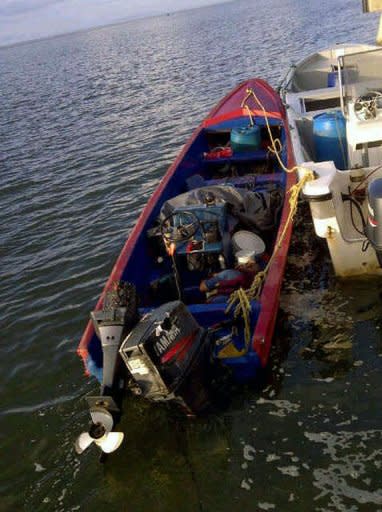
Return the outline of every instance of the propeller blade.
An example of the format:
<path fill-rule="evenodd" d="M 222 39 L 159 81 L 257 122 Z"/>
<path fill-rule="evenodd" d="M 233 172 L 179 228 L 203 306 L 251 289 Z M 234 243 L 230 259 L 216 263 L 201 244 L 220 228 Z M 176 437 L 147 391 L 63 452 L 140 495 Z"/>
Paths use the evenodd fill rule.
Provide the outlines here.
<path fill-rule="evenodd" d="M 88 432 L 84 432 L 80 434 L 80 436 L 76 439 L 75 444 L 75 449 L 78 455 L 79 454 L 80 454 L 94 442 L 94 439 L 90 436 Z"/>
<path fill-rule="evenodd" d="M 119 448 L 122 443 L 125 435 L 121 432 L 110 432 L 106 434 L 101 438 L 94 441 L 101 448 L 104 453 L 111 453 Z"/>
<path fill-rule="evenodd" d="M 93 424 L 102 424 L 105 429 L 106 433 L 110 432 L 113 427 L 113 417 L 111 413 L 103 407 L 96 406 L 92 407 L 89 410 Z"/>

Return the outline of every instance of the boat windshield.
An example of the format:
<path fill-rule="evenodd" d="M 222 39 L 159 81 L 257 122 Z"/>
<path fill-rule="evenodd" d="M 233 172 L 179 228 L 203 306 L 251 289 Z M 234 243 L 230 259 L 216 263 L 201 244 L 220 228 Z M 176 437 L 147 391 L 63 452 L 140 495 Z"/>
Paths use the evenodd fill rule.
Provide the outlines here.
<path fill-rule="evenodd" d="M 359 99 L 375 93 L 382 93 L 382 49 L 368 51 L 354 54 L 350 54 L 339 57 L 339 66 L 341 70 L 340 75 L 341 103 L 345 117 L 348 117 L 349 113 L 350 105 L 354 105 Z"/>

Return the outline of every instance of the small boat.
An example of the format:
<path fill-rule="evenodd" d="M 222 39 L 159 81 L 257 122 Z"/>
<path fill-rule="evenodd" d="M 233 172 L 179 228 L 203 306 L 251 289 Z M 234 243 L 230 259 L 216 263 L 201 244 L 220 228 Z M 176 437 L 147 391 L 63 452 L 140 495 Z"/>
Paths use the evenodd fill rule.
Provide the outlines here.
<path fill-rule="evenodd" d="M 99 396 L 87 398 L 92 422 L 89 431 L 80 435 L 75 444 L 78 454 L 94 442 L 106 453 L 116 450 L 122 441 L 124 433 L 112 431 L 120 417 L 122 397 L 128 392 L 154 402 L 169 402 L 179 405 L 186 413 L 198 414 L 209 405 L 214 381 L 222 375 L 237 382 L 246 382 L 256 378 L 268 360 L 279 302 L 279 297 L 292 228 L 288 192 L 296 181 L 295 174 L 284 172 L 285 168 L 294 167 L 294 161 L 284 108 L 277 93 L 264 80 L 252 79 L 239 85 L 220 102 L 194 132 L 191 138 L 167 172 L 145 207 L 118 258 L 79 344 L 78 351 L 85 365 L 87 374 L 96 377 L 101 385 Z"/>
<path fill-rule="evenodd" d="M 305 184 L 303 192 L 309 202 L 316 235 L 326 240 L 330 255 L 336 275 L 343 277 L 366 275 L 381 275 L 382 253 L 382 63 L 382 48 L 368 45 L 346 44 L 333 47 L 313 54 L 302 60 L 290 69 L 280 89 L 281 96 L 286 107 L 294 152 L 300 176 L 308 169 L 314 172 L 315 179 Z"/>

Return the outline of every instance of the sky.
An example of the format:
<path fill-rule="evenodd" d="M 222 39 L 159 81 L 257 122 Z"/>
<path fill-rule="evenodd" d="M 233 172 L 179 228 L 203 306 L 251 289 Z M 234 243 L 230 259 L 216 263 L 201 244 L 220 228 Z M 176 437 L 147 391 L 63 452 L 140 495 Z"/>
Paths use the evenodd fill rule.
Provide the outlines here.
<path fill-rule="evenodd" d="M 12 44 L 19 42 L 75 31 L 125 20 L 130 18 L 147 16 L 218 3 L 218 0 L 0 0 L 0 46 Z"/>

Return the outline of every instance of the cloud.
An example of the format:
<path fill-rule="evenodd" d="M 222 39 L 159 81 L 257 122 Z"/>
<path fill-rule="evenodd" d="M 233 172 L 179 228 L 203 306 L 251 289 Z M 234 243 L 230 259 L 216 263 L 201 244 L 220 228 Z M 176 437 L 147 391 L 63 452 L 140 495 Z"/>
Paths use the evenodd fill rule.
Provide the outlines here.
<path fill-rule="evenodd" d="M 1 6 L 0 4 L 0 16 L 12 16 L 25 13 L 43 8 L 56 3 L 64 2 L 66 0 L 5 0 Z"/>
<path fill-rule="evenodd" d="M 121 21 L 129 18 L 160 14 L 165 12 L 217 3 L 217 0 L 182 0 L 181 6 L 179 0 L 47 0 L 0 0 L 0 45 L 4 45 L 93 27 Z"/>

